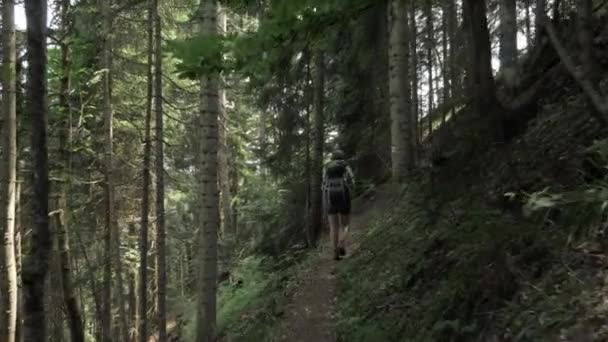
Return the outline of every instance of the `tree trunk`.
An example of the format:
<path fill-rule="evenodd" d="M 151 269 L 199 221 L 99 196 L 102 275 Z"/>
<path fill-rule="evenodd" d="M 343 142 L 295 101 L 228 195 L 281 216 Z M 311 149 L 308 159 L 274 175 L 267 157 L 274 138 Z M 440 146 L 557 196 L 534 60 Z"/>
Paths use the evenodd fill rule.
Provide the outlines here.
<path fill-rule="evenodd" d="M 577 22 L 578 30 L 578 40 L 581 51 L 580 58 L 582 65 L 582 78 L 589 80 L 591 87 L 596 91 L 599 89 L 600 73 L 598 72 L 596 56 L 595 57 L 593 42 L 593 29 L 594 25 L 593 8 L 593 4 L 592 0 L 580 0 L 578 8 L 578 18 Z M 602 115 L 594 106 L 590 99 L 588 106 L 591 111 L 596 111 L 595 116 L 597 117 Z"/>
<path fill-rule="evenodd" d="M 27 111 L 31 117 L 31 145 L 33 164 L 33 177 L 32 212 L 33 222 L 30 249 L 27 258 L 24 263 L 23 275 L 24 299 L 24 341 L 46 341 L 46 322 L 44 310 L 44 291 L 45 280 L 49 267 L 51 244 L 51 235 L 49 227 L 48 206 L 49 185 L 48 172 L 47 131 L 47 85 L 46 81 L 47 61 L 46 36 L 47 10 L 46 1 L 40 0 L 25 0 L 25 7 L 27 26 L 28 80 L 27 96 L 28 102 Z"/>
<path fill-rule="evenodd" d="M 161 29 L 162 25 L 161 18 L 158 12 L 158 0 L 153 0 L 153 10 L 155 19 L 155 75 L 154 79 L 155 89 L 156 141 L 156 178 L 157 184 L 156 189 L 157 193 L 156 197 L 157 237 L 157 300 L 158 316 L 159 338 L 159 342 L 166 342 L 167 338 L 166 321 L 166 289 L 167 285 L 166 264 L 166 252 L 165 211 L 164 203 L 165 199 L 164 168 L 164 137 L 162 75 L 162 38 Z"/>
<path fill-rule="evenodd" d="M 66 310 L 71 339 L 72 342 L 84 342 L 84 330 L 81 312 L 72 277 L 70 263 L 69 239 L 68 237 L 67 224 L 64 218 L 67 205 L 65 202 L 65 194 L 61 196 L 60 201 L 57 206 L 58 210 L 54 213 L 54 221 L 57 237 L 57 244 L 59 251 L 59 261 L 61 273 L 61 280 L 63 292 L 63 298 Z"/>
<path fill-rule="evenodd" d="M 306 132 L 306 150 L 305 167 L 306 189 L 306 203 L 305 207 L 306 217 L 305 227 L 306 231 L 307 246 L 311 248 L 316 245 L 313 226 L 311 210 L 312 206 L 312 165 L 311 150 L 312 134 L 311 115 L 314 92 L 311 85 L 312 81 L 311 65 L 312 61 L 310 48 L 307 48 L 305 52 L 306 64 L 306 75 L 305 100 L 307 104 L 306 109 L 306 124 L 305 128 Z"/>
<path fill-rule="evenodd" d="M 220 224 L 219 215 L 219 199 L 217 179 L 218 163 L 218 121 L 221 108 L 220 97 L 220 75 L 216 72 L 212 72 L 200 78 L 200 109 L 197 128 L 198 140 L 202 142 L 199 146 L 198 151 L 199 156 L 196 171 L 196 178 L 198 182 L 197 190 L 200 197 L 199 204 L 199 250 L 198 257 L 200 261 L 196 332 L 196 342 L 215 342 L 217 337 L 216 322 L 217 270 L 217 236 Z M 199 12 L 202 34 L 212 36 L 218 35 L 218 15 L 219 5 L 216 0 L 204 0 L 200 2 Z"/>
<path fill-rule="evenodd" d="M 402 182 L 414 165 L 412 140 L 409 136 L 412 132 L 412 121 L 410 97 L 409 71 L 409 49 L 407 17 L 408 13 L 406 5 L 402 0 L 391 0 L 388 13 L 389 19 L 389 87 L 391 122 L 392 158 L 392 175 L 395 182 Z"/>
<path fill-rule="evenodd" d="M 118 329 L 119 327 L 118 337 L 125 342 L 128 338 L 128 329 L 126 307 L 126 300 L 124 291 L 123 268 L 123 262 L 122 264 L 123 257 L 121 251 L 121 236 L 116 215 L 114 215 L 113 228 L 113 234 L 114 238 L 113 243 L 113 251 L 114 263 L 116 267 L 115 273 L 116 277 L 116 291 L 115 300 L 118 306 Z"/>
<path fill-rule="evenodd" d="M 2 244 L 0 251 L 0 341 L 5 342 L 16 342 L 18 300 L 17 269 L 15 250 L 16 182 L 17 178 L 17 126 L 16 103 L 16 48 L 15 37 L 14 0 L 4 0 L 2 4 L 2 53 L 3 57 L 2 74 L 2 104 L 3 128 L 0 142 L 3 153 L 3 159 L 0 163 L 0 231 L 2 235 Z"/>
<path fill-rule="evenodd" d="M 462 96 L 461 68 L 458 63 L 462 48 L 459 37 L 459 32 L 457 14 L 457 5 L 456 0 L 448 0 L 447 3 L 448 17 L 447 21 L 449 40 L 449 67 L 451 91 L 452 98 L 458 98 Z"/>
<path fill-rule="evenodd" d="M 323 163 L 323 150 L 325 138 L 324 126 L 325 84 L 325 67 L 324 52 L 318 49 L 313 54 L 314 73 L 313 80 L 313 109 L 314 113 L 313 118 L 313 136 L 311 166 L 311 223 L 313 231 L 313 241 L 315 245 L 320 237 L 323 225 L 323 195 L 322 191 Z"/>
<path fill-rule="evenodd" d="M 595 89 L 598 89 L 599 78 L 599 74 L 597 71 L 597 65 L 596 58 L 594 54 L 593 31 L 594 22 L 593 11 L 593 4 L 592 0 L 580 0 L 578 8 L 578 18 L 577 22 L 578 28 L 578 39 L 581 50 L 580 59 L 582 63 L 582 77 L 589 79 Z"/>
<path fill-rule="evenodd" d="M 426 41 L 427 56 L 426 57 L 428 77 L 428 113 L 427 117 L 428 121 L 428 138 L 431 140 L 433 128 L 433 121 L 432 117 L 434 106 L 434 90 L 433 61 L 434 27 L 433 23 L 432 0 L 425 0 L 426 29 L 427 38 Z"/>
<path fill-rule="evenodd" d="M 16 205 L 15 228 L 15 256 L 17 275 L 18 288 L 17 291 L 17 321 L 15 337 L 15 341 L 19 342 L 23 341 L 23 301 L 22 266 L 23 262 L 22 245 L 23 230 L 22 217 L 23 206 L 21 202 L 22 181 L 19 176 L 16 186 Z M 19 166 L 17 173 L 19 175 L 19 170 L 23 167 Z"/>
<path fill-rule="evenodd" d="M 128 273 L 128 294 L 129 310 L 128 314 L 129 320 L 129 331 L 128 342 L 134 342 L 138 341 L 137 331 L 139 322 L 138 315 L 139 302 L 138 301 L 138 290 L 137 281 L 138 273 L 137 269 L 131 269 Z M 135 223 L 131 222 L 128 229 L 129 241 L 138 241 Z M 129 243 L 129 248 L 135 250 L 137 244 Z"/>
<path fill-rule="evenodd" d="M 444 104 L 448 102 L 451 96 L 450 91 L 450 82 L 449 59 L 449 43 L 448 28 L 449 6 L 449 2 L 445 1 L 447 2 L 442 3 L 442 68 L 443 92 L 443 97 L 442 101 Z M 442 124 L 445 124 L 447 111 L 443 109 Z"/>
<path fill-rule="evenodd" d="M 67 144 L 71 141 L 71 113 L 69 99 L 71 73 L 71 56 L 68 44 L 64 41 L 60 43 L 61 57 L 61 69 L 62 75 L 60 80 L 59 105 L 62 117 L 62 126 L 60 136 L 60 153 L 62 167 L 64 171 L 62 182 L 59 186 L 59 200 L 57 204 L 54 221 L 55 225 L 61 275 L 63 295 L 71 338 L 72 342 L 84 342 L 84 333 L 83 320 L 78 299 L 74 285 L 72 274 L 68 230 L 68 206 L 67 199 L 71 175 L 70 162 L 70 149 Z M 59 3 L 61 19 L 61 30 L 64 36 L 68 33 L 70 0 L 61 0 Z"/>
<path fill-rule="evenodd" d="M 113 229 L 113 207 L 114 201 L 112 172 L 113 164 L 113 116 L 111 104 L 110 81 L 112 76 L 110 59 L 111 57 L 111 28 L 112 20 L 110 16 L 110 6 L 109 1 L 103 0 L 98 0 L 98 5 L 102 23 L 101 34 L 102 45 L 101 58 L 101 67 L 104 71 L 101 84 L 102 100 L 101 106 L 104 119 L 105 142 L 104 163 L 104 204 L 105 208 L 104 219 L 104 264 L 102 287 L 102 320 L 101 324 L 102 336 L 102 342 L 112 342 L 112 336 L 112 267 L 113 255 L 112 251 Z"/>
<path fill-rule="evenodd" d="M 234 228 L 232 220 L 232 199 L 230 179 L 230 151 L 227 138 L 228 130 L 228 122 L 226 106 L 226 91 L 220 86 L 220 105 L 219 128 L 219 149 L 218 153 L 219 167 L 219 177 L 221 212 L 221 230 L 224 237 L 234 238 Z M 221 9 L 218 15 L 218 27 L 220 34 L 224 35 L 227 28 L 227 15 L 225 10 Z"/>
<path fill-rule="evenodd" d="M 540 42 L 540 36 L 544 26 L 543 21 L 546 16 L 546 0 L 536 0 L 535 15 L 535 43 L 538 45 Z"/>
<path fill-rule="evenodd" d="M 57 249 L 53 247 L 51 254 L 49 274 L 46 280 L 46 297 L 45 301 L 46 315 L 50 329 L 49 328 L 48 342 L 64 342 L 64 326 L 62 289 L 61 270 L 59 259 L 59 254 Z M 50 223 L 52 234 L 56 234 L 56 230 L 53 223 L 51 221 Z"/>
<path fill-rule="evenodd" d="M 513 92 L 516 85 L 517 73 L 516 67 L 517 63 L 517 15 L 516 0 L 501 0 L 500 5 L 500 53 L 499 53 L 501 68 L 501 72 L 510 96 L 514 96 Z"/>
<path fill-rule="evenodd" d="M 411 98 L 411 111 L 412 123 L 410 126 L 410 138 L 412 141 L 412 146 L 417 147 L 421 140 L 418 133 L 419 132 L 418 128 L 420 120 L 419 102 L 418 99 L 419 95 L 418 90 L 419 83 L 418 74 L 417 33 L 416 2 L 414 1 L 409 1 L 409 14 L 410 24 L 409 38 L 411 57 L 410 67 L 411 87 L 412 91 Z M 415 154 L 412 158 L 416 159 L 417 155 L 417 148 L 414 148 Z"/>
<path fill-rule="evenodd" d="M 464 0 L 465 15 L 469 23 L 475 23 L 475 25 L 468 25 L 471 45 L 467 47 L 471 50 L 470 70 L 472 71 L 471 78 L 473 89 L 473 96 L 475 103 L 476 112 L 480 115 L 487 113 L 491 113 L 497 104 L 495 88 L 495 84 L 492 72 L 491 61 L 491 49 L 489 33 L 487 23 L 485 0 Z"/>
<path fill-rule="evenodd" d="M 141 227 L 140 231 L 139 244 L 140 261 L 138 285 L 139 286 L 138 328 L 138 338 L 140 342 L 146 342 L 148 339 L 148 319 L 147 315 L 148 309 L 148 258 L 149 240 L 148 242 L 149 229 L 151 166 L 151 154 L 152 150 L 151 133 L 152 108 L 154 84 L 153 76 L 154 58 L 154 16 L 155 12 L 154 1 L 149 1 L 150 6 L 148 16 L 148 54 L 147 77 L 147 97 L 145 121 L 145 128 L 143 170 L 142 179 L 143 183 L 142 188 L 142 196 Z"/>
<path fill-rule="evenodd" d="M 526 42 L 528 52 L 531 48 L 532 50 L 533 40 L 531 24 L 531 18 L 530 14 L 531 0 L 524 0 L 525 15 L 524 19 L 525 27 Z"/>

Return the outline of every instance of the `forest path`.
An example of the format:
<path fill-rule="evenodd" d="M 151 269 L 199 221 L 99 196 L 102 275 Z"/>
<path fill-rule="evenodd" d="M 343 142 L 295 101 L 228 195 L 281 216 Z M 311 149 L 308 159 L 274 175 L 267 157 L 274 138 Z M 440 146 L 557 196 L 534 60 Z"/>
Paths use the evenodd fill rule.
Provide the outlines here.
<path fill-rule="evenodd" d="M 331 245 L 329 239 L 329 234 L 325 231 L 321 244 L 310 262 L 310 266 L 303 269 L 296 280 L 297 285 L 290 304 L 285 308 L 285 317 L 280 330 L 278 341 L 287 342 L 333 342 L 337 340 L 335 325 L 335 312 L 337 297 L 337 269 L 342 261 L 334 261 Z M 359 245 L 358 236 L 365 232 L 375 214 L 385 209 L 391 196 L 388 189 L 383 187 L 364 197 L 353 200 L 353 209 L 351 217 L 350 231 L 346 241 L 347 258 Z"/>

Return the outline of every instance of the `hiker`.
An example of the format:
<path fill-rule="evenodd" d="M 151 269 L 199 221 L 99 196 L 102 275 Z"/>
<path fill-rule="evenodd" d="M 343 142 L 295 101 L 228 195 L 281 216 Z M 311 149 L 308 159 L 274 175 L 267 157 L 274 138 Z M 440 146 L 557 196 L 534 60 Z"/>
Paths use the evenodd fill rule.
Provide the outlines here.
<path fill-rule="evenodd" d="M 344 155 L 342 151 L 338 150 L 331 155 L 331 160 L 325 167 L 323 177 L 323 190 L 330 229 L 330 236 L 334 252 L 334 259 L 338 260 L 346 254 L 344 243 L 346 235 L 349 229 L 351 204 L 351 195 L 354 184 L 354 176 L 351 169 L 344 159 Z"/>

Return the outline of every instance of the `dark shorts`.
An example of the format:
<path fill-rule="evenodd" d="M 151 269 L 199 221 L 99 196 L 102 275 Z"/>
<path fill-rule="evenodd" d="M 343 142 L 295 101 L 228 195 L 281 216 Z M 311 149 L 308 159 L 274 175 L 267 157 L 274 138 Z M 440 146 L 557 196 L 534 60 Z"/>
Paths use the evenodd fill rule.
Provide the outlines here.
<path fill-rule="evenodd" d="M 328 215 L 342 214 L 343 215 L 349 215 L 351 210 L 351 203 L 350 192 L 347 187 L 346 193 L 337 192 L 339 193 L 329 193 L 327 200 L 327 211 Z"/>

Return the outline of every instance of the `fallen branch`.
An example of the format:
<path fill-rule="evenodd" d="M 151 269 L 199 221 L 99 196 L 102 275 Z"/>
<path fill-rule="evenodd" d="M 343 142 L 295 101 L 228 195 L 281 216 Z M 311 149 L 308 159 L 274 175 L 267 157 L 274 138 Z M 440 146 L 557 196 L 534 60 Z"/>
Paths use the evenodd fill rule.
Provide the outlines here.
<path fill-rule="evenodd" d="M 548 20 L 544 20 L 544 26 L 552 45 L 558 54 L 562 63 L 577 82 L 591 101 L 596 111 L 594 115 L 604 127 L 608 126 L 608 101 L 594 87 L 589 79 L 580 71 L 568 54 L 566 50 L 559 40 L 555 29 L 552 23 Z"/>

